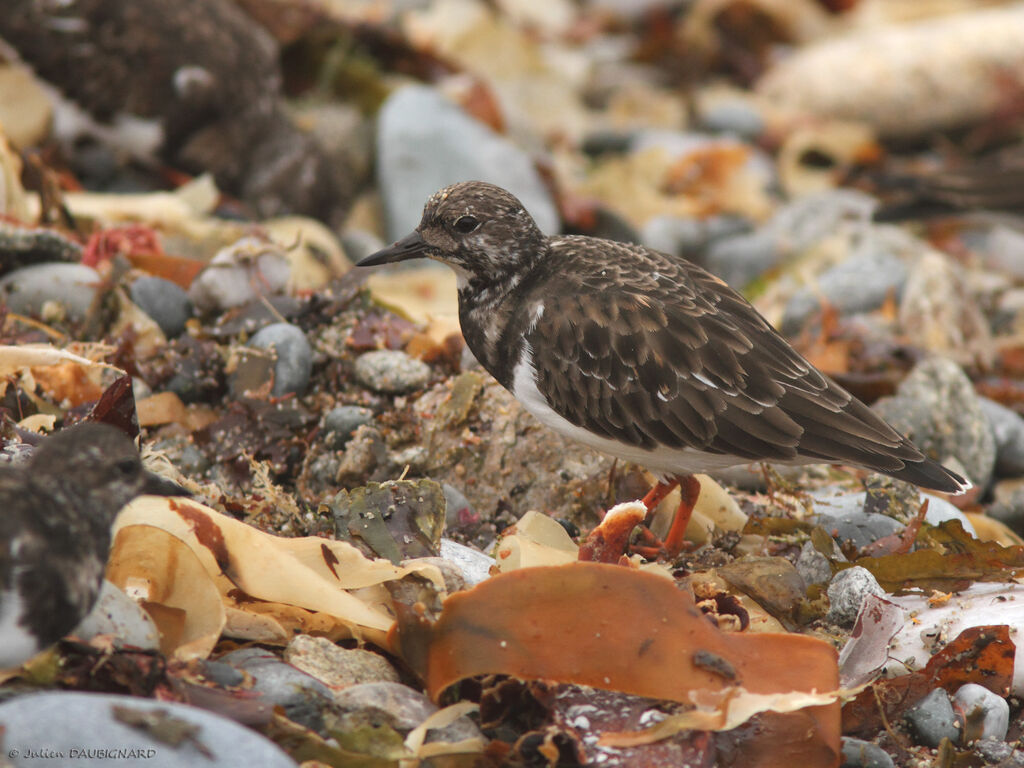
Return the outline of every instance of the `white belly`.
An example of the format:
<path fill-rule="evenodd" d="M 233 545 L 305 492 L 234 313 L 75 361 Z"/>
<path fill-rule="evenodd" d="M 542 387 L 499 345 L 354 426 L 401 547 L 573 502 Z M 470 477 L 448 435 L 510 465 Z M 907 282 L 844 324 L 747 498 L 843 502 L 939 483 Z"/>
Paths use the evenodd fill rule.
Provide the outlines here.
<path fill-rule="evenodd" d="M 0 668 L 9 668 L 19 666 L 39 652 L 38 642 L 20 622 L 25 607 L 17 591 L 12 589 L 0 592 Z"/>
<path fill-rule="evenodd" d="M 544 424 L 565 436 L 608 455 L 641 465 L 661 478 L 677 475 L 712 472 L 734 466 L 750 464 L 751 460 L 715 453 L 710 453 L 688 448 L 663 448 L 648 450 L 594 434 L 573 424 L 553 410 L 537 387 L 532 360 L 532 350 L 528 344 L 524 344 L 523 353 L 513 372 L 512 393 L 528 411 Z"/>

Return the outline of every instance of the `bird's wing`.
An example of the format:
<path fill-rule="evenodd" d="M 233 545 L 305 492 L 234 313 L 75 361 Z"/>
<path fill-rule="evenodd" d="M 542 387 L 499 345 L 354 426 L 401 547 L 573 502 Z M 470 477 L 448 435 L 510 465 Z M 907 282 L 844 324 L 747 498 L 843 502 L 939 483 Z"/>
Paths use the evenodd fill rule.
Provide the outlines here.
<path fill-rule="evenodd" d="M 608 275 L 583 276 L 572 289 L 545 299 L 544 310 L 527 334 L 540 390 L 553 410 L 573 424 L 632 446 L 686 448 L 756 460 L 816 459 L 857 463 L 886 472 L 923 458 L 913 446 L 855 398 L 801 357 L 744 298 L 701 268 L 644 250 L 643 257 L 665 259 Z"/>

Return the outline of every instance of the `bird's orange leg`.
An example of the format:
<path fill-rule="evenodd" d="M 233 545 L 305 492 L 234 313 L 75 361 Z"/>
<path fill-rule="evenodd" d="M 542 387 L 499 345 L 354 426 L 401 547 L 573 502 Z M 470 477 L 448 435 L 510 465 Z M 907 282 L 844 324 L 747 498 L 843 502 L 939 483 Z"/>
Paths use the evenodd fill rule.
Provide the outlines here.
<path fill-rule="evenodd" d="M 675 479 L 680 487 L 680 502 L 673 521 L 664 541 L 664 547 L 667 554 L 671 557 L 677 556 L 682 549 L 685 533 L 700 493 L 700 482 L 694 475 L 688 475 Z"/>
<path fill-rule="evenodd" d="M 642 500 L 642 502 L 647 509 L 649 515 L 653 513 L 663 500 L 667 496 L 680 484 L 680 478 L 675 477 L 668 481 L 659 480 L 655 486 L 648 492 Z"/>
<path fill-rule="evenodd" d="M 687 527 L 700 491 L 700 483 L 693 475 L 677 476 L 669 481 L 659 481 L 644 498 L 642 502 L 648 510 L 649 518 L 663 499 L 679 485 L 681 497 L 675 516 L 665 539 L 661 542 L 646 528 L 641 528 L 639 541 L 633 545 L 632 551 L 650 559 L 661 557 L 675 558 L 683 549 L 685 532 Z"/>

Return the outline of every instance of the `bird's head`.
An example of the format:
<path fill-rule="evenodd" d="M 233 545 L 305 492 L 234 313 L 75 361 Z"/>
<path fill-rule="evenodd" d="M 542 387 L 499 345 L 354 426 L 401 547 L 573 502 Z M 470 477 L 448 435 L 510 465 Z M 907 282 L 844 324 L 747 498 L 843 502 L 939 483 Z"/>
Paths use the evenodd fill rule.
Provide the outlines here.
<path fill-rule="evenodd" d="M 447 187 L 434 194 L 426 203 L 420 224 L 414 232 L 393 244 L 361 260 L 356 266 L 372 266 L 426 257 L 445 263 L 455 271 L 461 286 L 474 281 L 499 282 L 521 271 L 541 255 L 545 239 L 531 216 L 516 197 L 502 188 L 481 181 L 468 181 Z"/>
<path fill-rule="evenodd" d="M 113 515 L 136 496 L 147 494 L 170 496 L 189 494 L 180 486 L 145 469 L 133 442 L 121 431 L 111 426 L 97 423 L 83 423 L 56 433 L 45 440 L 34 452 L 27 470 L 31 481 L 43 487 L 60 486 L 91 504 L 92 508 L 108 510 Z"/>

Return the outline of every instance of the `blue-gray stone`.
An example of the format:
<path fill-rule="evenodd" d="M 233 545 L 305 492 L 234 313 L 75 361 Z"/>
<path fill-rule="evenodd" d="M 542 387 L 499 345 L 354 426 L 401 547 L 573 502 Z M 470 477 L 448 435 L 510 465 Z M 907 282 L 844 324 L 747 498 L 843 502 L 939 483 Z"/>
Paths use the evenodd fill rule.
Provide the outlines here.
<path fill-rule="evenodd" d="M 141 276 L 130 285 L 130 298 L 143 312 L 156 322 L 167 338 L 174 338 L 184 331 L 187 321 L 193 314 L 193 305 L 187 293 L 174 282 L 156 276 Z"/>
<path fill-rule="evenodd" d="M 560 228 L 560 217 L 549 192 L 528 153 L 467 114 L 433 88 L 420 85 L 407 85 L 393 92 L 382 106 L 378 116 L 377 157 L 378 180 L 385 209 L 388 238 L 395 240 L 406 235 L 419 224 L 424 203 L 437 190 L 458 181 L 480 180 L 501 186 L 517 196 L 545 234 L 556 234 Z"/>
<path fill-rule="evenodd" d="M 705 130 L 714 133 L 723 133 L 735 135 L 748 140 L 752 140 L 761 136 L 765 128 L 765 123 L 762 116 L 753 105 L 742 99 L 717 100 L 703 110 L 699 117 L 701 126 Z"/>
<path fill-rule="evenodd" d="M 840 768 L 894 768 L 894 762 L 890 755 L 878 746 L 872 743 L 849 737 L 842 737 L 842 757 L 843 761 Z"/>
<path fill-rule="evenodd" d="M 41 316 L 45 303 L 54 302 L 63 306 L 69 319 L 79 321 L 85 317 L 95 297 L 97 288 L 101 281 L 97 271 L 86 265 L 58 262 L 33 265 L 14 270 L 0 279 L 0 298 L 12 312 L 33 316 Z"/>
<path fill-rule="evenodd" d="M 804 288 L 792 296 L 784 312 L 781 328 L 785 334 L 796 334 L 803 328 L 808 319 L 820 310 L 823 300 L 844 315 L 871 311 L 880 307 L 890 295 L 901 295 L 909 271 L 900 256 L 892 251 L 889 244 L 875 234 L 874 230 L 866 229 L 842 262 L 820 274 L 816 279 L 814 288 Z"/>
<path fill-rule="evenodd" d="M 735 289 L 741 290 L 769 270 L 781 263 L 786 255 L 771 232 L 760 229 L 753 232 L 724 237 L 714 241 L 708 246 L 705 262 L 707 269 L 724 280 Z"/>
<path fill-rule="evenodd" d="M 970 380 L 959 366 L 951 360 L 935 357 L 919 362 L 900 385 L 895 395 L 879 399 L 872 408 L 928 456 L 944 462 L 952 458 L 957 459 L 968 477 L 975 485 L 985 487 L 991 479 L 996 459 L 996 446 L 993 430 Z"/>
<path fill-rule="evenodd" d="M 984 397 L 979 397 L 979 402 L 992 429 L 996 451 L 995 474 L 1000 477 L 1019 477 L 1024 475 L 1024 418 L 1014 411 L 994 401 Z"/>
<path fill-rule="evenodd" d="M 951 701 L 945 690 L 938 688 L 931 692 L 906 713 L 905 718 L 917 743 L 932 748 L 938 747 L 945 737 L 956 743 L 959 737 L 959 730 Z"/>
<path fill-rule="evenodd" d="M 236 722 L 206 710 L 173 702 L 150 700 L 124 695 L 60 691 L 23 695 L 0 704 L 0 725 L 4 730 L 3 752 L 9 763 L 19 768 L 94 768 L 99 765 L 144 766 L 148 768 L 226 768 L 243 765 L 267 768 L 296 768 L 296 763 L 270 740 Z M 136 713 L 140 716 L 181 722 L 195 731 L 176 744 L 126 722 Z"/>
<path fill-rule="evenodd" d="M 331 448 L 337 449 L 344 447 L 356 429 L 361 426 L 373 422 L 374 414 L 371 409 L 350 405 L 342 405 L 334 408 L 326 413 L 323 419 L 323 428 L 326 440 Z"/>
<path fill-rule="evenodd" d="M 249 340 L 249 347 L 264 349 L 273 349 L 276 354 L 276 362 L 274 368 L 274 383 L 272 394 L 277 398 L 289 393 L 303 394 L 308 384 L 312 367 L 312 350 L 302 330 L 290 323 L 276 323 L 264 327 Z"/>
<path fill-rule="evenodd" d="M 261 648 L 249 647 L 233 651 L 220 657 L 219 661 L 246 672 L 253 678 L 253 690 L 274 706 L 280 706 L 290 720 L 318 732 L 324 732 L 323 712 L 333 703 L 333 693 L 325 684 L 308 674 L 284 662 L 274 654 Z"/>
<path fill-rule="evenodd" d="M 953 702 L 957 709 L 962 712 L 969 726 L 964 730 L 974 739 L 983 739 L 1004 740 L 1007 734 L 1010 713 L 1007 701 L 983 686 L 975 683 L 969 683 L 960 687 L 953 697 Z"/>

